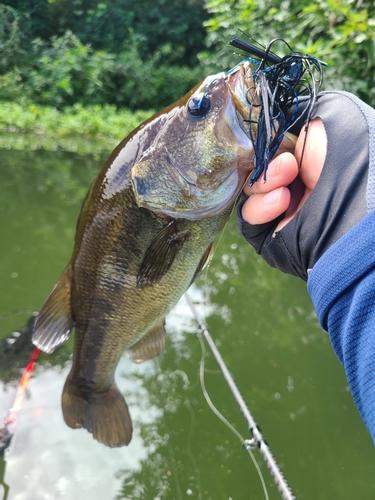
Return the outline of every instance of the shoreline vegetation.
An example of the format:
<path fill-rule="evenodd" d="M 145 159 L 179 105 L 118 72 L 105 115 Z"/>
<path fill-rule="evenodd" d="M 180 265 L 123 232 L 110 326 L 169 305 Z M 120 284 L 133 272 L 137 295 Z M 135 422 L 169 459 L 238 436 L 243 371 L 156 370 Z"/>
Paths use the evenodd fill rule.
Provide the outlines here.
<path fill-rule="evenodd" d="M 22 150 L 30 150 L 43 149 L 51 151 L 60 150 L 82 154 L 92 154 L 96 156 L 107 154 L 114 149 L 116 145 L 139 125 L 154 114 L 153 110 L 143 110 L 133 111 L 123 108 L 117 108 L 113 105 L 92 105 L 84 106 L 78 103 L 59 110 L 54 107 L 40 105 L 33 103 L 0 102 L 0 148 Z"/>
<path fill-rule="evenodd" d="M 182 17 L 181 1 L 127 0 L 90 1 L 84 0 L 0 0 L 0 148 L 64 150 L 82 153 L 107 154 L 124 137 L 154 112 L 176 101 L 207 75 L 227 70 L 248 56 L 235 51 L 227 45 L 235 33 L 247 39 L 248 32 L 253 43 L 265 47 L 273 40 L 281 37 L 292 45 L 293 51 L 312 55 L 326 62 L 323 90 L 335 88 L 352 92 L 370 105 L 375 107 L 375 3 L 369 0 L 325 0 L 321 2 L 302 0 L 296 3 L 289 0 L 190 0 L 184 5 Z M 290 51 L 290 47 L 279 40 L 270 48 L 281 57 Z"/>

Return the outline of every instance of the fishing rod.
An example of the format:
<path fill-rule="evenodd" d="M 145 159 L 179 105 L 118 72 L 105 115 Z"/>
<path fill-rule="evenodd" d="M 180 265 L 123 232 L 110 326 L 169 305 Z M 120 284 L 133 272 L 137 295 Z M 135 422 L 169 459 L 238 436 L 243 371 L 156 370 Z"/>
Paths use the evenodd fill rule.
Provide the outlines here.
<path fill-rule="evenodd" d="M 32 373 L 40 351 L 35 347 L 32 353 L 29 361 L 24 371 L 18 386 L 15 398 L 13 402 L 12 407 L 8 410 L 8 414 L 0 426 L 0 457 L 4 454 L 5 450 L 9 447 L 11 440 L 14 434 L 18 412 L 21 408 L 23 399 Z"/>
<path fill-rule="evenodd" d="M 190 308 L 199 326 L 199 332 L 205 339 L 212 353 L 216 360 L 233 396 L 236 401 L 253 437 L 249 440 L 245 440 L 243 444 L 246 449 L 258 449 L 268 469 L 283 500 L 296 500 L 296 499 L 272 453 L 259 428 L 250 411 L 224 361 L 211 336 L 204 321 L 187 292 L 186 291 L 185 297 Z"/>

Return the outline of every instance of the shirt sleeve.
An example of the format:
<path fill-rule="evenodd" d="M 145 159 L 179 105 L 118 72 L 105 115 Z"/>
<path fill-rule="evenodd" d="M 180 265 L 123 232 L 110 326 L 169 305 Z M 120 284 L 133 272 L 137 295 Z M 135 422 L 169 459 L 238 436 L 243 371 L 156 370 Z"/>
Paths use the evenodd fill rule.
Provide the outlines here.
<path fill-rule="evenodd" d="M 351 392 L 358 409 L 375 443 L 375 211 L 372 211 L 341 238 L 320 258 L 309 273 L 308 282 L 308 289 L 317 313 L 322 328 L 328 331 L 333 348 L 344 367 Z"/>

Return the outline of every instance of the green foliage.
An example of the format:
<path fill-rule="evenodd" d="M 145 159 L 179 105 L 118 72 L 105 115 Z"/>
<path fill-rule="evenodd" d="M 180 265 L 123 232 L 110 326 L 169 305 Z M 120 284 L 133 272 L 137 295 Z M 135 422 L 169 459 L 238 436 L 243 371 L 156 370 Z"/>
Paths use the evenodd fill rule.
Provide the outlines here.
<path fill-rule="evenodd" d="M 18 101 L 22 98 L 23 92 L 21 81 L 21 77 L 18 68 L 16 68 L 2 75 L 0 73 L 0 99 L 9 100 L 14 100 Z"/>
<path fill-rule="evenodd" d="M 76 104 L 61 111 L 49 106 L 42 106 L 32 103 L 0 102 L 0 148 L 32 150 L 39 149 L 54 150 L 61 149 L 83 153 L 92 153 L 96 155 L 107 154 L 114 148 L 116 144 L 152 115 L 152 111 L 142 111 L 132 112 L 126 109 L 118 109 L 112 105 L 92 105 L 83 107 L 83 104 Z"/>
<path fill-rule="evenodd" d="M 22 47 L 23 37 L 21 28 L 22 22 L 22 18 L 12 7 L 0 4 L 0 45 L 1 49 L 0 54 L 0 74 L 6 72 L 13 63 L 20 60 L 21 55 L 23 54 Z"/>
<path fill-rule="evenodd" d="M 129 36 L 129 29 L 133 30 L 142 46 L 141 57 L 146 59 L 152 56 L 156 49 L 165 44 L 170 44 L 174 50 L 169 54 L 167 64 L 183 60 L 189 65 L 196 63 L 196 55 L 204 46 L 205 31 L 201 23 L 209 17 L 204 8 L 202 0 L 188 0 L 182 3 L 181 0 L 64 0 L 3 0 L 3 3 L 12 6 L 18 13 L 28 15 L 27 31 L 29 39 L 40 38 L 48 42 L 53 36 L 63 36 L 66 31 L 72 31 L 80 40 L 84 44 L 90 44 L 94 50 L 104 50 L 117 54 L 131 47 L 132 40 Z"/>
<path fill-rule="evenodd" d="M 309 0 L 301 0 L 297 2 L 290 0 L 207 0 L 206 7 L 212 16 L 206 23 L 208 33 L 207 40 L 208 51 L 202 55 L 202 62 L 210 63 L 211 53 L 216 50 L 222 66 L 227 67 L 230 61 L 225 44 L 240 27 L 254 39 L 266 46 L 273 38 L 281 37 L 290 43 L 294 50 L 314 55 L 327 62 L 331 66 L 325 71 L 326 79 L 326 87 L 333 87 L 350 90 L 369 103 L 375 106 L 375 4 L 370 0 L 320 0 L 316 2 Z M 278 53 L 283 54 L 283 47 L 280 43 L 276 49 Z"/>
<path fill-rule="evenodd" d="M 134 37 L 130 50 L 115 54 L 103 50 L 95 51 L 88 45 L 83 45 L 75 34 L 69 31 L 60 37 L 52 37 L 50 44 L 40 39 L 34 39 L 30 45 L 27 59 L 20 66 L 15 65 L 11 71 L 0 77 L 0 99 L 18 99 L 22 97 L 37 103 L 62 108 L 79 102 L 85 105 L 108 103 L 133 109 L 161 108 L 180 98 L 205 75 L 197 68 L 191 69 L 184 65 L 167 65 L 164 61 L 172 49 L 167 44 L 154 52 L 153 56 L 145 61 L 141 59 Z"/>
<path fill-rule="evenodd" d="M 202 0 L 189 0 L 182 6 L 180 0 L 145 0 L 141 2 L 134 0 L 111 0 L 104 2 L 97 0 L 3 0 L 0 9 L 0 100 L 25 98 L 37 103 L 62 108 L 79 102 L 85 104 L 110 104 L 136 109 L 162 108 L 181 97 L 205 75 L 197 66 L 197 54 L 204 46 L 205 30 L 202 25 L 207 16 Z"/>
<path fill-rule="evenodd" d="M 113 84 L 111 78 L 116 70 L 115 56 L 102 51 L 94 52 L 87 46 L 83 45 L 73 33 L 67 32 L 63 37 L 52 37 L 50 45 L 38 38 L 31 43 L 31 64 L 20 68 L 21 79 L 25 94 L 29 99 L 42 104 L 47 104 L 60 107 L 71 105 L 79 101 L 90 103 L 105 103 L 107 97 L 113 89 Z"/>
<path fill-rule="evenodd" d="M 299 0 L 205 0 L 189 0 L 182 5 L 180 0 L 109 0 L 105 2 L 98 0 L 4 0 L 0 6 L 0 100 L 29 101 L 62 109 L 80 102 L 86 106 L 94 104 L 107 104 L 133 109 L 159 109 L 178 99 L 207 74 L 227 69 L 237 63 L 240 57 L 231 54 L 228 42 L 239 27 L 265 46 L 274 38 L 281 37 L 290 43 L 294 50 L 315 55 L 330 64 L 325 71 L 325 88 L 335 87 L 352 91 L 370 104 L 375 105 L 375 4 L 370 0 Z M 274 49 L 280 54 L 285 53 L 285 46 L 281 43 Z"/>
<path fill-rule="evenodd" d="M 141 123 L 151 116 L 152 111 L 142 111 L 132 112 L 126 109 L 118 109 L 114 106 L 108 105 L 93 105 L 84 107 L 80 104 L 76 104 L 61 111 L 49 106 L 40 106 L 32 103 L 20 105 L 14 102 L 0 102 L 0 130 L 25 131 L 39 133 L 52 133 L 57 135 L 74 134 L 80 134 L 91 137 L 104 136 L 122 139 Z"/>

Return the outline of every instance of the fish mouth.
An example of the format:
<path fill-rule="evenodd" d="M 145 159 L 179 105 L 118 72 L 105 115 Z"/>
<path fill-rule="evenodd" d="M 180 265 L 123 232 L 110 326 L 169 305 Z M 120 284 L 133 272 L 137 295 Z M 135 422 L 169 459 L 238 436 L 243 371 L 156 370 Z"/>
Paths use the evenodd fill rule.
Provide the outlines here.
<path fill-rule="evenodd" d="M 245 132 L 247 136 L 251 135 L 249 129 L 251 125 L 256 126 L 256 124 L 250 124 L 250 113 L 254 116 L 255 92 L 252 69 L 250 62 L 245 61 L 234 68 L 227 74 L 226 81 L 233 102 L 237 112 L 237 116 L 240 126 Z"/>

